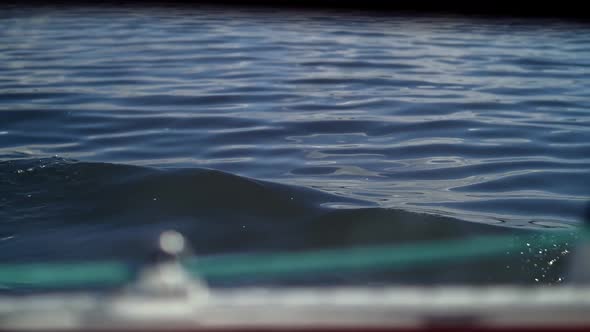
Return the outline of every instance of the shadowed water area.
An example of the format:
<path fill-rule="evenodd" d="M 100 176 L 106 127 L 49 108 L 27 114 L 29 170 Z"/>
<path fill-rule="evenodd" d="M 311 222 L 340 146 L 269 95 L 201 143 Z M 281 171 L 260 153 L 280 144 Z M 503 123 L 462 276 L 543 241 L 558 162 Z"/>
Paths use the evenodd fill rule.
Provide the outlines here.
<path fill-rule="evenodd" d="M 113 259 L 134 260 L 143 258 L 158 232 L 172 227 L 185 233 L 198 255 L 295 251 L 374 245 L 418 243 L 483 235 L 515 235 L 575 231 L 590 196 L 590 25 L 549 19 L 481 18 L 319 11 L 283 11 L 213 7 L 199 8 L 51 8 L 0 8 L 0 262 Z M 422 283 L 559 282 L 565 278 L 563 263 L 570 244 L 557 244 L 467 265 L 451 264 L 402 272 L 366 271 L 291 279 L 288 283 Z"/>

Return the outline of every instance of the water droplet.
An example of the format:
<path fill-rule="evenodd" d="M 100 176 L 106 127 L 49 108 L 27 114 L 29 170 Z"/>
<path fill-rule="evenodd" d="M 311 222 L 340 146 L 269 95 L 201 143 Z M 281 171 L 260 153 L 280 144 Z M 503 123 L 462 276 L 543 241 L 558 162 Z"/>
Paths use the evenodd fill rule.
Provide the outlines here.
<path fill-rule="evenodd" d="M 537 278 L 533 279 L 536 281 L 534 282 L 539 282 L 539 279 Z"/>
<path fill-rule="evenodd" d="M 24 171 L 22 169 L 18 169 L 17 172 L 19 174 L 23 173 Z"/>
<path fill-rule="evenodd" d="M 161 249 L 167 253 L 175 255 L 183 251 L 185 247 L 185 242 L 184 238 L 181 234 L 176 231 L 164 231 L 160 236 L 159 243 Z"/>
<path fill-rule="evenodd" d="M 530 247 L 530 243 L 526 243 L 526 246 L 529 247 Z"/>
<path fill-rule="evenodd" d="M 157 201 L 157 197 L 155 197 L 151 200 L 156 201 Z"/>

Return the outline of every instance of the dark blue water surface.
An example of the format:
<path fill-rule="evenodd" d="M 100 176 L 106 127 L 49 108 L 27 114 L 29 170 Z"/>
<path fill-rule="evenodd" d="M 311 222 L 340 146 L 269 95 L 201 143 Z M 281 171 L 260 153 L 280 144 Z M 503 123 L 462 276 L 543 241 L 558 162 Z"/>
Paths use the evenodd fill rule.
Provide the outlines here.
<path fill-rule="evenodd" d="M 590 25 L 565 21 L 397 15 L 228 8 L 50 8 L 3 8 L 0 12 L 0 261 L 13 262 L 58 259 L 133 258 L 143 254 L 142 243 L 164 228 L 184 230 L 198 253 L 289 250 L 420 241 L 470 235 L 505 233 L 575 227 L 590 196 Z M 468 271 L 442 280 L 470 280 Z M 484 279 L 494 281 L 497 270 L 488 269 Z M 504 271 L 504 281 L 514 275 Z"/>

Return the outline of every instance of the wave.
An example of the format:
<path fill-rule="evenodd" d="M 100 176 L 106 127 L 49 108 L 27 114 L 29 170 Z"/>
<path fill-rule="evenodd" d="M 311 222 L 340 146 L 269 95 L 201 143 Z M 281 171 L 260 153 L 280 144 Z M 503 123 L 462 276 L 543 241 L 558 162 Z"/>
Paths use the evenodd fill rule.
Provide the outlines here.
<path fill-rule="evenodd" d="M 308 188 L 257 180 L 210 169 L 194 168 L 156 168 L 119 164 L 83 162 L 58 158 L 17 159 L 0 162 L 1 231 L 0 238 L 0 262 L 113 259 L 134 261 L 145 258 L 150 253 L 157 235 L 165 229 L 176 229 L 185 234 L 197 255 L 233 253 L 313 250 L 390 244 L 422 243 L 487 235 L 512 235 L 516 238 L 534 231 L 464 221 L 438 215 L 366 206 L 365 202 Z M 331 276 L 315 279 L 311 275 L 295 281 L 299 283 L 322 280 L 330 283 L 373 280 L 428 282 L 439 280 L 483 282 L 487 279 L 477 271 L 449 273 L 439 270 L 440 278 L 421 272 L 401 272 L 397 275 L 358 271 L 348 276 Z M 540 258 L 528 261 L 527 280 L 531 281 L 532 265 L 555 258 L 564 247 L 560 244 Z M 503 265 L 501 271 L 494 270 L 495 281 L 504 279 L 513 281 L 524 276 L 506 271 Z M 547 274 L 547 280 L 559 278 L 558 274 Z M 485 267 L 486 271 L 498 268 L 496 263 Z"/>
<path fill-rule="evenodd" d="M 257 180 L 215 170 L 199 168 L 155 168 L 118 164 L 82 162 L 57 158 L 12 160 L 0 162 L 0 176 L 2 204 L 1 217 L 3 235 L 18 238 L 19 231 L 42 234 L 70 228 L 93 229 L 102 228 L 106 230 L 129 226 L 188 227 L 188 232 L 194 230 L 199 239 L 193 242 L 200 248 L 209 251 L 232 248 L 238 243 L 249 242 L 248 237 L 253 235 L 254 248 L 269 243 L 289 249 L 291 241 L 295 247 L 319 247 L 324 246 L 427 239 L 433 234 L 448 236 L 480 231 L 497 232 L 498 228 L 494 226 L 462 222 L 451 218 L 392 209 L 370 208 L 371 203 L 303 187 Z M 234 233 L 243 238 L 236 242 L 227 238 L 219 242 L 206 239 L 208 235 L 227 236 Z M 3 258 L 8 258 L 15 252 L 4 251 Z M 37 247 L 39 254 L 47 254 L 45 249 Z"/>

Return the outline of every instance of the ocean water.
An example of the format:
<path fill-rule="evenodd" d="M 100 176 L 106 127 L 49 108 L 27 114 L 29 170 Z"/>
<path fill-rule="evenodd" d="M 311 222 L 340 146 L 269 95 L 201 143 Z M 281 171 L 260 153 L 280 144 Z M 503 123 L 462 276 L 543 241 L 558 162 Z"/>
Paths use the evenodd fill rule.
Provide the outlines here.
<path fill-rule="evenodd" d="M 528 19 L 327 11 L 293 11 L 228 7 L 47 7 L 2 7 L 0 11 L 0 262 L 109 259 L 140 260 L 159 231 L 172 228 L 184 232 L 197 255 L 228 253 L 294 251 L 370 245 L 416 243 L 481 235 L 539 233 L 577 229 L 590 196 L 590 24 L 552 19 Z M 569 252 L 561 243 L 532 258 L 525 253 L 514 262 L 478 262 L 475 266 L 391 274 L 367 271 L 349 275 L 331 275 L 324 283 L 413 282 L 538 282 L 553 283 L 564 278 L 563 270 L 548 272 L 544 269 Z"/>

